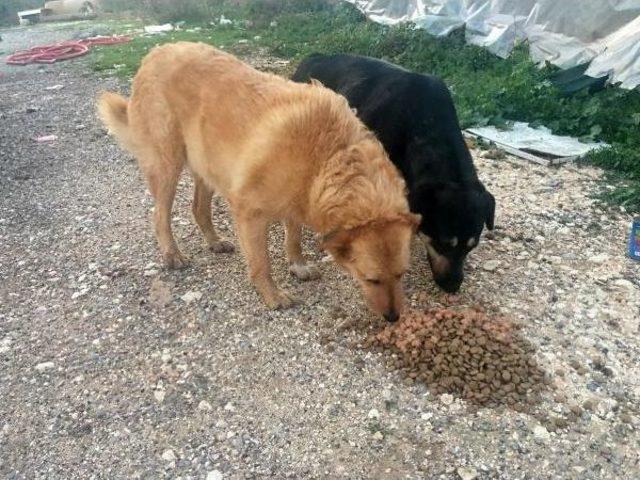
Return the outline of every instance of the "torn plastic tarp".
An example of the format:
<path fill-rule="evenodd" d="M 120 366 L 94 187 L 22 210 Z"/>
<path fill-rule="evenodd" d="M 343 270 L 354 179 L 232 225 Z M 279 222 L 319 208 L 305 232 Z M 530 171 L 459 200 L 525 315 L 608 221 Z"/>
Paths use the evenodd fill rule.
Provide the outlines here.
<path fill-rule="evenodd" d="M 500 130 L 492 126 L 473 128 L 465 130 L 470 134 L 481 137 L 495 143 L 500 146 L 532 153 L 563 160 L 574 159 L 585 155 L 595 149 L 607 147 L 607 143 L 595 142 L 582 142 L 574 138 L 555 135 L 546 127 L 531 128 L 528 124 L 520 122 L 514 122 L 508 130 Z M 548 163 L 557 163 L 552 160 L 547 160 Z"/>
<path fill-rule="evenodd" d="M 174 29 L 173 25 L 169 23 L 165 23 L 167 24 L 159 25 L 150 25 L 144 26 L 144 32 L 147 34 L 160 34 L 165 33 L 171 31 L 175 30 Z"/>
<path fill-rule="evenodd" d="M 503 58 L 509 55 L 517 42 L 525 39 L 529 42 L 531 55 L 535 62 L 548 62 L 565 69 L 592 62 L 585 75 L 597 78 L 608 75 L 613 83 L 620 83 L 623 88 L 631 89 L 640 84 L 640 0 L 396 0 L 344 0 L 356 5 L 373 21 L 390 25 L 405 22 L 412 22 L 434 35 L 443 36 L 466 24 L 466 36 L 469 43 L 485 47 Z"/>

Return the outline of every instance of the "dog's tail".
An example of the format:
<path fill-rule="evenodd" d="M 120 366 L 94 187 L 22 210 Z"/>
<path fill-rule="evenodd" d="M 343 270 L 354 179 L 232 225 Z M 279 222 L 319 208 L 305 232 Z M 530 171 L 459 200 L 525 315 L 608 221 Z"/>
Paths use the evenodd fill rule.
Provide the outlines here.
<path fill-rule="evenodd" d="M 129 130 L 128 107 L 129 103 L 128 100 L 120 95 L 110 92 L 105 92 L 98 99 L 97 107 L 99 116 L 104 124 L 108 129 L 124 147 L 131 151 L 133 145 L 132 139 Z"/>

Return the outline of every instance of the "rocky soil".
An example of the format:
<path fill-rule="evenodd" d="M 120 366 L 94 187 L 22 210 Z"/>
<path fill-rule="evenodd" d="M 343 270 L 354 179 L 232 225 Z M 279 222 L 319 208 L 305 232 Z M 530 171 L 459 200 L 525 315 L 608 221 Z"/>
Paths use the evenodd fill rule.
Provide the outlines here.
<path fill-rule="evenodd" d="M 475 151 L 479 173 L 498 201 L 497 227 L 470 256 L 463 292 L 453 299 L 439 293 L 432 282 L 424 251 L 418 242 L 406 287 L 412 309 L 481 307 L 489 315 L 513 321 L 532 361 L 549 382 L 532 408 L 522 408 L 527 398 L 482 405 L 406 375 L 398 366 L 398 351 L 370 348 L 368 340 L 387 326 L 367 313 L 355 285 L 318 251 L 315 239 L 309 234 L 305 249 L 322 269 L 322 280 L 300 284 L 287 273 L 281 247 L 281 228 L 274 228 L 271 246 L 276 278 L 304 301 L 287 311 L 266 311 L 246 280 L 241 254 L 216 255 L 208 251 L 190 217 L 190 180 L 184 177 L 175 208 L 176 233 L 193 266 L 180 272 L 162 270 L 150 225 L 151 199 L 132 159 L 115 145 L 95 119 L 93 103 L 97 93 L 107 88 L 127 92 L 126 83 L 95 77 L 81 62 L 3 71 L 0 84 L 0 477 L 14 479 L 57 478 L 154 478 L 229 479 L 257 478 L 440 479 L 640 479 L 640 331 L 640 265 L 624 257 L 631 216 L 619 209 L 600 205 L 592 196 L 606 186 L 598 170 L 570 165 L 551 169 Z M 224 201 L 217 199 L 213 222 L 231 238 L 234 232 Z M 15 31 L 2 33 L 5 41 L 20 42 Z M 38 143 L 36 137 L 56 135 L 56 141 Z"/>

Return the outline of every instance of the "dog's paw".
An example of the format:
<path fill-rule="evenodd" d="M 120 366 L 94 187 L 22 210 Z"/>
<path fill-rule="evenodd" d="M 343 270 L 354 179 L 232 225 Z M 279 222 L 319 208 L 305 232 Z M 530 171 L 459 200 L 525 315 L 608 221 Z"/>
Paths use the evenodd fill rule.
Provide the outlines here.
<path fill-rule="evenodd" d="M 171 252 L 163 255 L 164 264 L 166 268 L 171 269 L 181 269 L 187 267 L 189 264 L 189 260 L 178 251 L 174 251 L 176 252 Z"/>
<path fill-rule="evenodd" d="M 313 280 L 320 278 L 320 272 L 318 268 L 314 265 L 305 264 L 297 263 L 293 263 L 289 265 L 289 271 L 297 278 L 302 281 L 306 281 Z"/>
<path fill-rule="evenodd" d="M 270 297 L 265 297 L 265 302 L 269 308 L 273 310 L 282 309 L 286 309 L 291 307 L 298 302 L 294 296 L 283 290 L 277 290 L 274 294 L 269 296 Z"/>
<path fill-rule="evenodd" d="M 233 243 L 228 240 L 221 239 L 208 245 L 210 250 L 215 253 L 231 253 L 235 251 L 235 247 Z"/>

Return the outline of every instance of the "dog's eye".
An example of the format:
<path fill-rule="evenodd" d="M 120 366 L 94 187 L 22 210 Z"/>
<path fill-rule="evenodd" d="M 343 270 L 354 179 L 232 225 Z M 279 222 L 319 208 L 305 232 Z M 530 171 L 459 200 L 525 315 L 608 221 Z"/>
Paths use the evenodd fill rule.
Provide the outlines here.
<path fill-rule="evenodd" d="M 367 279 L 366 281 L 371 284 L 374 285 L 380 285 L 381 283 L 381 281 L 377 279 Z"/>

